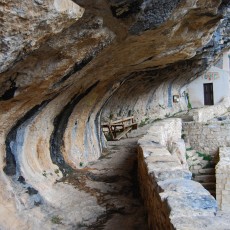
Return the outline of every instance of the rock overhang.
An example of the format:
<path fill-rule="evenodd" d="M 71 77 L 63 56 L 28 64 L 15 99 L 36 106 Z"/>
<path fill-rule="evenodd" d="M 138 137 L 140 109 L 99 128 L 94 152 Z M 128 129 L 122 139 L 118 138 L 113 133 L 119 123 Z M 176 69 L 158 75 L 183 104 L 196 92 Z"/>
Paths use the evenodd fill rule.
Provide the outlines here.
<path fill-rule="evenodd" d="M 13 6 L 13 1 L 3 3 L 3 22 L 2 41 L 9 41 L 7 46 L 3 44 L 1 60 L 2 72 L 0 78 L 0 112 L 1 120 L 0 165 L 2 169 L 7 165 L 11 166 L 15 164 L 14 156 L 20 166 L 18 173 L 23 175 L 28 182 L 38 190 L 42 190 L 42 184 L 37 185 L 33 178 L 38 177 L 45 183 L 44 171 L 51 170 L 53 175 L 48 177 L 49 184 L 53 183 L 58 176 L 52 172 L 57 169 L 58 159 L 75 168 L 79 168 L 89 161 L 97 159 L 104 147 L 103 136 L 100 126 L 102 108 L 117 107 L 125 113 L 137 106 L 142 106 L 142 110 L 148 110 L 157 105 L 157 113 L 161 106 L 168 103 L 165 94 L 173 81 L 179 87 L 203 71 L 218 57 L 225 48 L 230 46 L 229 32 L 229 1 L 193 1 L 160 1 L 135 1 L 135 5 L 128 1 L 76 1 L 77 5 L 70 1 L 49 1 L 49 4 L 39 1 Z M 63 156 L 54 161 L 51 156 Z M 119 99 L 123 103 L 118 104 L 114 97 Z M 28 31 L 25 23 L 31 23 Z M 30 14 L 37 15 L 30 19 Z M 59 165 L 61 170 L 65 173 L 64 169 Z M 115 5 L 115 17 L 113 10 Z"/>

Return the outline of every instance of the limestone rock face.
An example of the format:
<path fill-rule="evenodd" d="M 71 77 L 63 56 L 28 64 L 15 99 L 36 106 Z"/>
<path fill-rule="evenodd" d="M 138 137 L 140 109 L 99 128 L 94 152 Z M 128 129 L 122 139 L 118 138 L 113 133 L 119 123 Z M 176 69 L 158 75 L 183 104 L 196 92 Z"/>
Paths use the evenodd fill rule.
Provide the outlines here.
<path fill-rule="evenodd" d="M 137 0 L 133 1 L 105 0 L 96 1 L 92 0 L 48 0 L 21 1 L 12 0 L 0 2 L 1 41 L 0 68 L 0 184 L 0 209 L 1 213 L 0 224 L 1 229 L 15 228 L 22 229 L 26 228 L 35 229 L 47 222 L 48 230 L 50 215 L 59 209 L 68 216 L 69 226 L 84 217 L 73 212 L 77 201 L 72 195 L 81 197 L 80 191 L 76 191 L 69 185 L 54 182 L 72 170 L 87 165 L 87 162 L 98 159 L 105 144 L 100 126 L 102 111 L 104 119 L 112 113 L 121 115 L 136 114 L 140 120 L 147 115 L 160 113 L 165 114 L 180 111 L 182 104 L 173 105 L 169 98 L 178 92 L 183 85 L 203 71 L 219 56 L 224 49 L 230 46 L 229 25 L 229 1 L 222 0 L 162 1 Z M 29 188 L 38 191 L 31 196 L 23 195 Z M 3 216 L 10 216 L 12 221 L 6 222 Z"/>
<path fill-rule="evenodd" d="M 1 45 L 0 68 L 0 72 L 7 70 L 11 66 L 22 58 L 29 52 L 36 49 L 50 37 L 60 32 L 65 28 L 69 27 L 73 22 L 81 17 L 84 11 L 84 9 L 75 4 L 70 0 L 66 0 L 62 1 L 58 0 L 51 0 L 47 1 L 39 0 L 35 0 L 27 2 L 15 1 L 12 0 L 8 1 L 4 1 L 0 4 L 2 12 L 1 21 L 2 26 L 1 33 Z"/>

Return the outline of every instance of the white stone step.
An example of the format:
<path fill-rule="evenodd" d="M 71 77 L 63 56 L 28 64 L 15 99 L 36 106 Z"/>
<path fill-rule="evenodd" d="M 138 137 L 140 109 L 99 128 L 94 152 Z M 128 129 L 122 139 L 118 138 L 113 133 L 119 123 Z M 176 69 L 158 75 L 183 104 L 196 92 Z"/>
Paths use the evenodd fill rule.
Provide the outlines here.
<path fill-rule="evenodd" d="M 187 151 L 186 149 L 186 152 L 187 156 L 192 157 L 195 155 L 196 155 L 196 151 L 194 150 L 189 150 Z"/>

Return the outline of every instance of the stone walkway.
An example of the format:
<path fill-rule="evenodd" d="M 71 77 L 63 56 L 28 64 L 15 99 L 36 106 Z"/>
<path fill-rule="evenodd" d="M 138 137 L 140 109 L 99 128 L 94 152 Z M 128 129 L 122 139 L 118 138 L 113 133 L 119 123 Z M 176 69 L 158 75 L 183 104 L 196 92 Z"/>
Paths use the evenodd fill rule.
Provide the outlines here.
<path fill-rule="evenodd" d="M 104 207 L 106 211 L 104 214 L 98 214 L 97 221 L 89 225 L 83 221 L 77 229 L 88 229 L 129 230 L 147 230 L 147 220 L 145 211 L 141 200 L 139 194 L 137 178 L 137 159 L 136 154 L 137 138 L 131 138 L 129 139 L 124 139 L 120 141 L 113 142 L 109 142 L 109 146 L 108 150 L 98 161 L 90 163 L 86 169 L 73 173 L 72 175 L 65 179 L 65 182 L 73 185 L 80 190 L 96 197 L 98 205 Z"/>

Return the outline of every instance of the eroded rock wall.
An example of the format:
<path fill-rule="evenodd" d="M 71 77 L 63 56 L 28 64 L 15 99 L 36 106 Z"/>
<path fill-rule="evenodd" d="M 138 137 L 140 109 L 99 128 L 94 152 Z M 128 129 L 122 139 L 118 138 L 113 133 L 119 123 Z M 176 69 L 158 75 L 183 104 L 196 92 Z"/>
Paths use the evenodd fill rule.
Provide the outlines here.
<path fill-rule="evenodd" d="M 29 52 L 36 49 L 49 38 L 63 30 L 64 28 L 68 28 L 72 23 L 82 17 L 85 8 L 82 8 L 70 0 L 66 0 L 62 1 L 58 0 L 48 0 L 50 1 L 37 0 L 26 2 L 15 1 L 11 0 L 12 1 L 2 1 L 0 6 L 2 14 L 1 19 L 2 26 L 1 33 L 1 50 L 2 52 L 0 58 L 0 72 L 6 71 L 24 56 Z"/>
<path fill-rule="evenodd" d="M 115 119 L 118 117 L 134 115 L 135 119 L 139 122 L 144 119 L 153 119 L 163 118 L 171 116 L 179 111 L 188 109 L 185 96 L 182 89 L 194 76 L 198 76 L 200 72 L 207 65 L 201 61 L 203 64 L 202 68 L 197 69 L 197 61 L 183 61 L 181 62 L 159 70 L 152 70 L 134 73 L 119 89 L 112 97 L 110 101 L 104 106 L 102 117 L 105 121 L 112 117 Z M 173 102 L 173 96 L 175 95 L 179 96 L 179 102 Z"/>
<path fill-rule="evenodd" d="M 172 84 L 178 90 L 179 86 L 207 67 L 212 56 L 218 56 L 226 46 L 230 46 L 227 26 L 229 22 L 228 1 L 168 1 L 164 6 L 150 1 L 116 1 L 68 1 L 49 1 L 35 0 L 30 2 L 6 1 L 0 2 L 2 27 L 1 36 L 1 51 L 0 60 L 1 66 L 0 87 L 0 184 L 2 189 L 0 192 L 1 228 L 38 228 L 45 222 L 48 230 L 50 226 L 50 215 L 59 209 L 68 216 L 69 224 L 67 229 L 86 215 L 73 212 L 77 199 L 71 197 L 81 197 L 81 193 L 70 186 L 60 183 L 56 184 L 56 180 L 67 174 L 74 168 L 80 168 L 100 156 L 104 144 L 100 128 L 101 110 L 116 90 L 122 99 L 120 104 L 126 105 L 126 91 L 131 85 L 133 96 L 130 103 L 132 111 L 139 94 L 142 114 L 149 104 L 151 108 L 157 104 L 166 107 L 168 85 Z M 29 187 L 37 190 L 33 196 L 25 195 Z M 158 21 L 153 16 L 157 10 L 161 16 Z M 11 221 L 5 222 L 5 216 L 10 216 Z M 146 103 L 141 98 L 145 93 Z M 154 87 L 148 83 L 154 80 Z M 152 104 L 151 98 L 157 96 Z M 127 110 L 127 106 L 123 106 L 123 111 Z M 154 111 L 149 108 L 149 114 Z M 142 88 L 137 87 L 143 83 Z M 157 101 L 162 97 L 161 102 Z"/>

